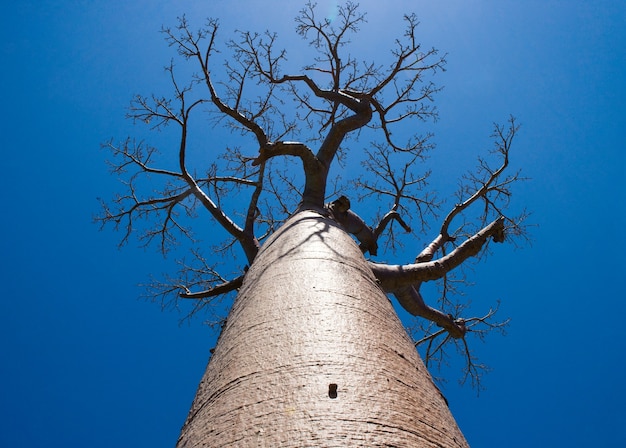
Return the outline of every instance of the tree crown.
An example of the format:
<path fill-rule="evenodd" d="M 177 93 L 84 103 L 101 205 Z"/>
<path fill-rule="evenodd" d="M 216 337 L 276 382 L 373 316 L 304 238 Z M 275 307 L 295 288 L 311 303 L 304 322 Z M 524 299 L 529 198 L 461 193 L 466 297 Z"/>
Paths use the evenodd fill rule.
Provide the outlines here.
<path fill-rule="evenodd" d="M 314 5 L 309 2 L 296 18 L 296 31 L 312 53 L 312 62 L 293 72 L 276 33 L 240 31 L 223 43 L 218 20 L 211 19 L 196 32 L 183 16 L 175 27 L 161 29 L 169 46 L 175 48 L 183 69 L 172 61 L 166 68 L 172 88 L 171 96 L 138 95 L 132 100 L 127 117 L 153 131 L 167 130 L 176 138 L 162 149 L 141 140 L 110 141 L 103 145 L 111 152 L 111 170 L 123 179 L 124 190 L 110 202 L 102 202 L 102 214 L 96 218 L 102 225 L 111 224 L 122 232 L 122 245 L 134 234 L 145 245 L 156 244 L 164 254 L 182 237 L 192 242 L 191 261 L 181 261 L 179 273 L 151 283 L 151 295 L 166 304 L 194 298 L 191 313 L 240 288 L 245 272 L 228 276 L 219 269 L 220 262 L 239 251 L 250 266 L 264 240 L 293 213 L 307 208 L 329 215 L 356 237 L 363 251 L 373 258 L 404 243 L 401 237 L 432 233 L 432 242 L 417 250 L 409 264 L 391 265 L 371 259 L 370 266 L 385 291 L 394 295 L 411 314 L 422 317 L 417 344 L 425 347 L 426 363 L 444 363 L 448 342 L 453 342 L 468 359 L 464 377 L 478 381 L 482 367 L 475 362 L 465 336 L 503 328 L 506 322 L 495 322 L 493 308 L 481 317 L 462 317 L 468 305 L 453 298 L 459 277 L 457 267 L 488 252 L 491 242 L 513 241 L 525 235 L 526 211 L 511 216 L 509 209 L 513 186 L 523 179 L 519 172 L 510 172 L 509 155 L 518 126 L 513 117 L 504 125 L 494 125 L 493 150 L 460 181 L 454 205 L 448 208 L 429 187 L 430 171 L 424 168 L 427 153 L 434 148 L 430 133 L 420 131 L 425 122 L 438 118 L 433 96 L 440 90 L 431 78 L 445 68 L 446 60 L 436 48 L 423 49 L 417 39 L 418 20 L 414 14 L 404 15 L 404 31 L 395 41 L 386 64 L 352 55 L 349 45 L 367 19 L 355 3 L 348 2 L 339 7 L 335 21 L 320 16 Z M 207 233 L 204 215 L 225 232 L 226 239 L 212 250 L 216 260 L 207 260 L 196 237 Z M 421 282 L 440 281 L 440 295 L 436 309 L 426 304 L 420 293 Z M 207 131 L 212 125 L 231 129 L 232 142 L 213 141 Z M 346 167 L 362 166 L 357 176 L 346 175 Z M 370 211 L 362 217 L 353 210 Z M 359 204 L 368 200 L 377 207 Z"/>

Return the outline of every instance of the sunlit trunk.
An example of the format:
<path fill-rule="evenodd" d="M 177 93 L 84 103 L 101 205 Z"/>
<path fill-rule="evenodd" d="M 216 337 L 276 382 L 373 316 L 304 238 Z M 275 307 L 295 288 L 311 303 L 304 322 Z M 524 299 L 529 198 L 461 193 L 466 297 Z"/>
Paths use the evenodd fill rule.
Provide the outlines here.
<path fill-rule="evenodd" d="M 178 442 L 178 447 L 264 447 L 349 446 L 446 447 L 466 447 L 466 442 L 387 298 L 378 286 L 359 249 L 352 239 L 331 220 L 314 211 L 304 211 L 294 216 L 265 243 L 247 274 L 201 383 Z"/>

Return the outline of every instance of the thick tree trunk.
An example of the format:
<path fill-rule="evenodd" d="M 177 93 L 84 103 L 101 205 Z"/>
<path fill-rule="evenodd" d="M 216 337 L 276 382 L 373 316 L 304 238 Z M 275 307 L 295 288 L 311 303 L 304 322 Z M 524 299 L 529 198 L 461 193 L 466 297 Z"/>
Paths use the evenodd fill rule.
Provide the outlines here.
<path fill-rule="evenodd" d="M 178 447 L 295 447 L 324 446 L 467 447 L 466 442 L 441 395 L 423 364 L 387 297 L 381 290 L 356 244 L 335 222 L 315 211 L 303 211 L 293 217 L 265 243 L 247 274 L 205 373 L 178 442 Z"/>

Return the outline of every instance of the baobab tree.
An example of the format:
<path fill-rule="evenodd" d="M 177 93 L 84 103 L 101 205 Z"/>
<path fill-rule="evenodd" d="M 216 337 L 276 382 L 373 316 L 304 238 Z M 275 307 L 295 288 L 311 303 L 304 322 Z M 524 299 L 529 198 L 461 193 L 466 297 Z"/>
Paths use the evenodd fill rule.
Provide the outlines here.
<path fill-rule="evenodd" d="M 394 311 L 391 298 L 423 323 L 416 343 L 424 345 L 425 361 L 440 361 L 451 344 L 460 348 L 467 361 L 465 375 L 477 381 L 481 372 L 468 347 L 467 336 L 501 328 L 492 308 L 481 316 L 464 316 L 465 306 L 452 300 L 457 268 L 488 253 L 491 243 L 503 243 L 524 235 L 525 212 L 514 217 L 507 212 L 513 185 L 522 180 L 518 172 L 509 173 L 509 153 L 518 126 L 513 119 L 494 128 L 494 148 L 461 183 L 453 205 L 448 207 L 428 188 L 430 172 L 423 165 L 432 146 L 430 134 L 418 130 L 437 115 L 432 100 L 439 89 L 431 79 L 447 62 L 436 49 L 423 49 L 417 39 L 417 16 L 404 15 L 405 31 L 395 42 L 387 61 L 363 61 L 349 52 L 350 40 L 366 19 L 353 2 L 341 6 L 335 19 L 318 18 L 315 5 L 307 4 L 295 20 L 297 34 L 307 43 L 303 49 L 312 52 L 310 64 L 293 69 L 273 33 L 238 32 L 222 46 L 218 20 L 210 20 L 196 32 L 183 16 L 175 27 L 161 30 L 184 64 L 182 70 L 172 62 L 166 69 L 174 92 L 169 96 L 135 96 L 128 117 L 159 132 L 162 148 L 130 138 L 119 143 L 108 141 L 113 172 L 123 177 L 124 191 L 104 206 L 98 220 L 122 230 L 122 245 L 135 235 L 145 244 L 156 244 L 164 254 L 181 238 L 189 240 L 191 259 L 181 260 L 179 273 L 151 283 L 152 294 L 167 304 L 193 303 L 190 314 L 209 309 L 222 298 L 235 297 L 182 432 L 177 446 L 468 446 L 443 399 Z M 415 246 L 418 235 L 431 239 L 408 260 L 385 262 L 400 244 Z M 225 145 L 210 136 L 215 126 L 230 128 L 233 141 Z M 422 297 L 422 283 L 440 281 L 440 297 Z M 202 241 L 222 231 L 223 243 L 203 249 Z M 236 256 L 244 256 L 240 271 L 227 275 L 221 267 L 233 268 Z"/>

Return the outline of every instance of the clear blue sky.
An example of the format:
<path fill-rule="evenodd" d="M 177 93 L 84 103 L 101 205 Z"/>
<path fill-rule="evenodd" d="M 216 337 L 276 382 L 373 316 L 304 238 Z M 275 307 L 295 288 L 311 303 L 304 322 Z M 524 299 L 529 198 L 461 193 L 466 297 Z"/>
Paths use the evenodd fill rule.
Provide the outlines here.
<path fill-rule="evenodd" d="M 100 232 L 90 219 L 98 210 L 97 198 L 110 196 L 117 183 L 108 172 L 98 144 L 112 137 L 124 138 L 133 129 L 123 117 L 131 95 L 156 91 L 165 84 L 162 69 L 172 55 L 157 30 L 184 12 L 198 25 L 207 16 L 221 17 L 224 33 L 237 28 L 278 31 L 289 46 L 296 42 L 292 21 L 301 3 L 289 1 L 178 1 L 26 0 L 2 3 L 0 37 L 2 107 L 1 144 L 4 155 L 0 255 L 0 447 L 173 447 L 214 343 L 212 333 L 197 320 L 179 327 L 178 315 L 137 299 L 142 290 L 135 285 L 172 267 L 171 260 L 162 261 L 154 250 L 115 247 L 119 236 L 110 231 Z M 422 42 L 448 53 L 447 71 L 436 80 L 446 88 L 437 99 L 441 119 L 430 129 L 436 133 L 440 181 L 454 189 L 458 175 L 470 168 L 476 154 L 490 145 L 491 124 L 514 114 L 522 125 L 512 162 L 533 180 L 517 190 L 516 202 L 534 211 L 534 245 L 518 250 L 498 246 L 494 256 L 476 268 L 471 299 L 486 306 L 501 297 L 503 314 L 513 318 L 507 337 L 492 337 L 479 348 L 481 358 L 493 368 L 479 398 L 470 387 L 459 388 L 453 376 L 444 390 L 456 419 L 473 447 L 626 446 L 626 344 L 621 327 L 626 312 L 625 213 L 626 43 L 626 4 L 622 1 L 518 1 L 420 0 L 385 2 L 367 0 L 360 3 L 369 13 L 368 32 L 361 43 L 375 56 L 377 39 L 390 39 L 403 12 L 414 11 L 420 16 Z M 332 12 L 331 1 L 318 1 Z"/>

